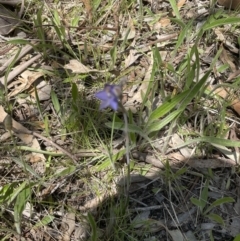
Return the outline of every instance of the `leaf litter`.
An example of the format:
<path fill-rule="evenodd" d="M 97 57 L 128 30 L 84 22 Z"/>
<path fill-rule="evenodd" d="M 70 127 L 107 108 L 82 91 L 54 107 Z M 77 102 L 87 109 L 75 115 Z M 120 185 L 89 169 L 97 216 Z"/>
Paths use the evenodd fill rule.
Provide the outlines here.
<path fill-rule="evenodd" d="M 0 21 L 2 42 L 1 91 L 0 122 L 6 129 L 1 131 L 1 141 L 4 147 L 11 146 L 12 150 L 3 150 L 1 163 L 7 167 L 0 169 L 3 175 L 1 186 L 1 195 L 11 199 L 15 211 L 20 210 L 14 202 L 18 185 L 9 187 L 9 180 L 13 178 L 20 183 L 24 183 L 19 177 L 30 179 L 33 196 L 38 193 L 39 200 L 31 203 L 27 200 L 21 202 L 23 209 L 21 223 L 16 226 L 18 233 L 31 240 L 87 240 L 89 236 L 105 240 L 118 240 L 119 230 L 124 230 L 135 240 L 204 240 L 213 236 L 215 240 L 230 240 L 239 234 L 239 199 L 237 195 L 239 151 L 239 106 L 238 75 L 239 63 L 236 56 L 239 50 L 238 29 L 232 27 L 238 21 L 228 12 L 217 11 L 214 22 L 207 2 L 201 0 L 197 6 L 182 1 L 174 2 L 145 1 L 129 5 L 124 1 L 114 3 L 96 2 L 86 0 L 81 3 L 56 3 L 45 1 L 42 9 L 34 7 L 32 2 L 26 10 L 36 14 L 34 28 L 25 29 L 26 38 L 21 37 L 21 44 L 15 44 L 20 40 L 16 33 L 20 24 L 14 17 L 7 26 L 6 19 L 10 19 L 10 12 L 5 12 L 5 22 Z M 111 112 L 99 112 L 94 96 L 99 86 L 122 79 L 124 105 L 129 114 L 131 145 L 131 184 L 128 204 L 126 210 L 120 208 L 125 184 L 122 133 L 117 129 L 113 142 L 120 139 L 120 143 L 109 153 L 110 143 L 104 145 L 107 129 L 103 124 L 110 120 Z M 194 85 L 202 82 L 195 96 L 187 103 L 188 94 L 182 99 L 180 94 L 187 90 L 196 91 Z M 90 149 L 85 148 L 83 139 L 75 140 L 75 133 L 82 137 L 84 131 L 91 142 Z M 22 17 L 21 1 L 10 1 Z M 43 222 L 38 227 L 34 226 L 35 220 L 28 214 L 34 210 L 34 217 Z M 91 119 L 79 121 L 76 128 L 71 129 L 78 120 L 79 114 Z M 99 137 L 86 125 L 94 122 Z M 80 82 L 84 93 L 77 93 L 74 86 Z M 217 1 L 221 5 L 236 9 L 237 4 L 231 5 Z M 200 28 L 211 31 L 202 35 L 197 32 Z M 177 95 L 180 101 L 173 106 L 171 102 Z M 1 217 L 2 227 L 15 229 L 4 222 Z M 45 205 L 51 198 L 56 207 Z M 148 120 L 153 112 L 160 118 Z M 121 227 L 115 234 L 110 227 Z M 19 220 L 16 213 L 12 218 L 13 222 Z M 53 45 L 47 49 L 43 46 L 49 42 Z M 225 197 L 233 198 L 235 202 L 226 201 Z M 159 108 L 163 104 L 172 111 Z M 153 132 L 148 132 L 146 126 L 152 127 Z M 121 114 L 117 112 L 117 119 L 121 121 Z M 43 70 L 46 65 L 50 67 L 48 72 Z M 224 18 L 233 25 L 224 24 Z M 183 111 L 180 106 L 186 103 L 186 107 Z M 10 197 L 3 193 L 7 189 Z M 191 19 L 194 25 L 187 25 Z M 98 114 L 93 116 L 92 108 Z M 136 219 L 142 225 L 135 225 Z M 53 148 L 49 153 L 48 144 Z M 10 233 L 13 239 L 18 236 Z M 200 36 L 196 42 L 196 33 Z"/>

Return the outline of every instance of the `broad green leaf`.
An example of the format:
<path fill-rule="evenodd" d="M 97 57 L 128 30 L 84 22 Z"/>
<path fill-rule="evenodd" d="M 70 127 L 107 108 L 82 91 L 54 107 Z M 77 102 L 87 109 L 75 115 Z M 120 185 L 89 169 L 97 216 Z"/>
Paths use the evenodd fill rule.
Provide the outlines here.
<path fill-rule="evenodd" d="M 100 165 L 97 166 L 97 171 L 101 171 L 106 169 L 107 168 L 108 168 L 114 163 L 118 160 L 122 158 L 126 151 L 125 149 L 119 151 L 115 154 L 114 154 L 110 157 L 105 158 Z"/>
<path fill-rule="evenodd" d="M 205 31 L 213 28 L 216 27 L 229 24 L 239 24 L 240 22 L 240 18 L 238 17 L 228 17 L 226 18 L 218 19 L 213 21 L 212 23 L 212 20 L 209 24 L 208 20 L 202 27 L 203 30 Z"/>
<path fill-rule="evenodd" d="M 177 176 L 175 177 L 183 175 L 187 170 L 187 168 L 185 167 L 180 168 L 177 172 L 176 170 L 175 176 Z"/>
<path fill-rule="evenodd" d="M 76 16 L 76 14 L 72 20 L 71 18 L 71 26 L 74 27 L 78 27 L 78 25 L 80 20 L 80 16 Z"/>
<path fill-rule="evenodd" d="M 44 126 L 45 132 L 48 137 L 50 136 L 49 133 L 49 119 L 47 115 L 45 115 L 44 118 Z"/>
<path fill-rule="evenodd" d="M 78 101 L 78 94 L 79 96 L 78 91 L 78 89 L 76 83 L 72 83 L 72 89 L 71 89 L 73 101 L 76 103 L 77 99 Z"/>
<path fill-rule="evenodd" d="M 19 193 L 16 199 L 16 201 L 14 207 L 14 224 L 18 233 L 21 234 L 21 221 L 22 213 L 25 208 L 27 202 L 30 196 L 31 191 L 29 187 L 26 187 Z"/>
<path fill-rule="evenodd" d="M 102 164 L 97 165 L 96 171 L 99 172 L 108 168 L 112 166 L 112 162 L 111 162 L 110 158 L 106 158 L 100 163 Z"/>
<path fill-rule="evenodd" d="M 211 229 L 209 234 L 210 238 L 210 241 L 214 241 L 214 239 L 213 234 Z"/>
<path fill-rule="evenodd" d="M 183 101 L 182 101 L 181 106 L 182 112 L 186 107 L 190 102 L 191 102 L 193 98 L 197 96 L 199 92 L 204 85 L 207 80 L 210 73 L 210 71 L 208 71 L 199 81 L 199 82 L 190 89 L 187 94 Z"/>
<path fill-rule="evenodd" d="M 189 21 L 189 23 L 182 28 L 178 37 L 177 42 L 175 46 L 174 50 L 171 56 L 174 58 L 176 55 L 177 51 L 179 51 L 179 49 L 182 44 L 188 35 L 188 32 L 190 32 L 192 26 L 192 22 L 194 21 Z M 172 0 L 174 1 L 176 0 Z"/>
<path fill-rule="evenodd" d="M 35 50 L 37 50 L 36 46 L 35 46 L 30 42 L 27 40 L 19 38 L 20 39 L 16 39 L 7 41 L 7 42 L 12 44 L 15 45 L 17 44 L 22 45 L 32 45 L 30 46 L 34 47 Z"/>
<path fill-rule="evenodd" d="M 93 217 L 90 213 L 89 211 L 87 218 L 88 216 L 88 220 L 91 227 L 92 233 L 91 231 L 91 236 L 90 240 L 92 241 L 96 241 L 98 240 L 97 237 L 98 239 L 97 234 L 97 226 L 95 221 Z"/>
<path fill-rule="evenodd" d="M 194 139 L 187 141 L 184 142 L 184 144 L 176 146 L 177 147 L 172 148 L 172 150 L 181 148 L 185 146 L 187 146 L 194 143 L 201 142 L 206 142 L 212 144 L 216 144 L 221 146 L 230 147 L 240 147 L 240 142 L 238 141 L 234 141 L 220 138 L 205 136 L 207 137 L 202 137 Z"/>
<path fill-rule="evenodd" d="M 209 212 L 215 207 L 219 206 L 225 203 L 229 203 L 234 202 L 236 201 L 231 197 L 225 197 L 221 198 L 215 201 L 205 210 L 204 214 L 207 214 Z"/>
<path fill-rule="evenodd" d="M 92 0 L 91 2 L 92 2 L 93 9 L 95 12 L 98 8 L 101 2 L 101 0 Z"/>
<path fill-rule="evenodd" d="M 174 119 L 183 111 L 181 110 L 177 110 L 173 112 L 168 115 L 163 119 L 158 121 L 158 122 L 156 121 L 152 123 L 148 126 L 146 128 L 144 131 L 146 131 L 147 134 L 149 134 L 153 132 L 161 130 L 161 129 Z"/>
<path fill-rule="evenodd" d="M 132 144 L 133 143 L 135 146 L 137 139 L 137 137 L 135 132 L 129 132 L 129 136 Z M 136 126 L 137 125 L 132 123 L 134 123 L 134 120 L 133 115 L 131 111 L 128 111 L 128 114 L 129 124 Z"/>
<path fill-rule="evenodd" d="M 61 21 L 57 10 L 54 10 L 53 13 L 53 17 L 54 23 L 58 26 L 62 25 L 61 24 Z"/>
<path fill-rule="evenodd" d="M 22 190 L 26 187 L 27 183 L 25 180 L 20 186 L 16 188 L 10 196 L 7 203 L 9 206 L 10 204 L 19 194 Z"/>
<path fill-rule="evenodd" d="M 229 70 L 229 64 L 222 64 L 224 65 L 219 65 L 221 66 L 217 68 L 217 72 L 220 73 L 224 73 L 228 68 Z"/>
<path fill-rule="evenodd" d="M 234 239 L 233 241 L 240 241 L 240 234 L 238 234 Z"/>
<path fill-rule="evenodd" d="M 191 89 L 180 94 L 174 100 L 174 105 L 169 106 L 167 102 L 164 106 L 164 104 L 158 108 L 149 116 L 150 122 L 157 117 L 161 116 L 166 113 L 176 105 L 176 100 L 180 101 L 181 98 L 183 100 L 180 104 L 180 108 L 167 116 L 163 120 L 159 120 L 159 123 L 154 123 L 149 126 L 147 124 L 146 129 L 146 131 L 148 134 L 154 131 L 158 131 L 172 120 L 186 108 L 186 107 L 198 93 L 199 91 L 205 83 L 210 73 L 210 71 L 208 71 L 202 78 L 199 82 L 194 85 Z"/>
<path fill-rule="evenodd" d="M 195 198 L 190 198 L 190 200 L 191 202 L 202 210 L 204 205 L 202 201 Z"/>
<path fill-rule="evenodd" d="M 48 216 L 44 216 L 40 221 L 35 224 L 33 228 L 42 227 L 47 225 L 53 221 L 55 217 L 51 215 L 46 215 Z"/>
<path fill-rule="evenodd" d="M 9 183 L 5 185 L 1 188 L 0 193 L 0 204 L 6 203 L 6 202 L 11 196 L 14 190 L 14 188 L 16 185 L 16 183 Z"/>
<path fill-rule="evenodd" d="M 221 216 L 218 215 L 213 213 L 211 213 L 208 215 L 205 216 L 212 220 L 222 225 L 224 225 L 224 221 Z"/>
<path fill-rule="evenodd" d="M 42 21 L 43 17 L 42 19 L 43 5 L 37 12 L 37 16 L 34 22 L 35 22 L 35 25 L 39 27 L 36 28 L 37 32 L 36 30 L 39 39 L 44 42 L 45 42 L 45 33 L 44 33 L 42 25 L 43 25 Z"/>
<path fill-rule="evenodd" d="M 143 81 L 148 82 L 147 89 L 146 91 L 141 91 L 142 103 L 141 107 L 141 111 L 143 110 L 146 105 L 147 100 L 149 100 L 149 96 L 151 92 L 151 90 L 153 90 L 154 81 L 155 77 L 155 74 L 159 67 L 158 65 L 159 57 L 158 59 L 159 53 L 157 52 L 159 52 L 158 48 L 153 48 L 152 51 L 151 59 L 149 68 L 148 68 L 147 72 Z M 156 61 L 155 59 L 156 56 Z M 149 76 L 150 74 L 150 78 Z"/>
<path fill-rule="evenodd" d="M 186 81 L 185 83 L 184 90 L 189 90 L 189 89 L 192 85 L 194 83 L 194 79 L 196 74 L 195 75 L 196 70 L 195 72 L 196 68 L 196 64 L 195 63 L 190 67 L 189 71 L 187 71 Z M 190 58 L 188 62 L 191 63 L 191 62 Z"/>
<path fill-rule="evenodd" d="M 38 149 L 33 148 L 26 146 L 18 146 L 17 149 L 22 150 L 33 152 L 40 153 L 53 156 L 62 156 L 66 154 L 63 153 L 59 153 L 48 151 L 46 151 Z"/>
<path fill-rule="evenodd" d="M 187 94 L 189 90 L 187 90 L 175 96 L 171 99 L 164 103 L 156 109 L 151 113 L 148 120 L 147 125 L 156 120 L 157 120 L 168 113 L 169 112 L 181 102 Z"/>
<path fill-rule="evenodd" d="M 10 71 L 12 71 L 12 69 L 15 64 L 18 60 L 19 56 L 20 58 L 20 53 L 22 49 L 20 48 L 19 48 L 16 54 L 15 54 L 13 59 L 9 65 L 8 65 L 4 75 L 4 82 L 5 92 L 8 93 L 7 88 L 7 81 Z"/>
<path fill-rule="evenodd" d="M 111 61 L 112 59 L 111 64 L 110 70 L 112 66 L 113 69 L 113 65 L 114 67 L 116 62 L 117 56 L 117 48 L 118 47 L 114 46 L 113 47 L 110 51 Z"/>
<path fill-rule="evenodd" d="M 184 28 L 186 26 L 184 22 L 182 20 L 174 18 L 169 18 L 170 20 L 176 23 L 181 27 Z"/>
<path fill-rule="evenodd" d="M 38 92 L 36 86 L 34 86 L 34 94 L 35 92 L 36 103 L 37 107 L 42 119 L 43 119 L 42 109 L 40 104 L 40 100 L 38 94 Z"/>
<path fill-rule="evenodd" d="M 201 199 L 201 201 L 203 205 L 201 209 L 201 212 L 203 212 L 203 210 L 207 203 L 208 195 L 209 180 L 207 180 L 205 184 L 200 197 Z"/>
<path fill-rule="evenodd" d="M 211 70 L 215 65 L 216 67 L 216 62 L 217 62 L 219 58 L 222 53 L 223 49 L 223 46 L 220 46 L 217 52 L 211 62 L 210 66 Z"/>
<path fill-rule="evenodd" d="M 55 110 L 58 115 L 61 116 L 61 109 L 59 101 L 57 96 L 55 92 L 53 91 L 51 91 L 51 99 Z"/>
<path fill-rule="evenodd" d="M 55 173 L 55 176 L 64 177 L 73 173 L 76 169 L 76 167 L 74 166 L 70 166 L 66 168 L 65 168 L 59 172 Z"/>
<path fill-rule="evenodd" d="M 169 0 L 170 3 L 174 13 L 175 14 L 177 19 L 181 19 L 181 17 L 178 9 L 177 2 L 176 0 Z"/>
<path fill-rule="evenodd" d="M 41 178 L 32 168 L 31 166 L 26 163 L 26 162 L 21 159 L 16 157 L 12 157 L 12 159 L 18 166 L 24 170 L 28 171 L 30 174 L 39 179 Z"/>
<path fill-rule="evenodd" d="M 151 142 L 151 141 L 143 131 L 142 129 L 137 126 L 133 124 L 128 124 L 128 130 L 131 134 L 131 132 L 139 134 L 141 136 L 147 140 Z M 123 131 L 125 130 L 124 123 L 122 122 L 114 122 L 114 130 L 115 129 L 119 130 L 123 130 Z M 107 122 L 105 125 L 110 128 L 112 128 L 113 126 L 112 127 L 112 122 Z"/>
<path fill-rule="evenodd" d="M 119 130 L 125 130 L 124 124 L 123 122 L 119 122 L 115 121 L 114 123 L 114 127 L 112 123 L 113 122 L 107 122 L 105 125 L 110 128 L 113 128 Z M 128 124 L 128 131 L 130 132 L 134 132 L 140 134 L 142 131 L 142 129 L 137 126 L 133 124 Z"/>

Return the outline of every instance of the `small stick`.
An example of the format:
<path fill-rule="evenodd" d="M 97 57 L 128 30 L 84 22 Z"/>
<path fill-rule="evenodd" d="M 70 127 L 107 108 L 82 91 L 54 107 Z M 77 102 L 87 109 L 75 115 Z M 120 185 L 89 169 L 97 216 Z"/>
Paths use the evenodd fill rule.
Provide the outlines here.
<path fill-rule="evenodd" d="M 78 164 L 76 160 L 76 157 L 69 152 L 62 148 L 62 147 L 55 143 L 51 140 L 45 137 L 40 134 L 35 132 L 31 132 L 32 135 L 41 139 L 49 143 L 57 149 L 61 151 L 61 152 L 65 154 L 73 160 L 76 165 Z"/>
<path fill-rule="evenodd" d="M 69 152 L 64 149 L 57 144 L 45 137 L 38 133 L 27 130 L 22 130 L 20 131 L 16 129 L 13 126 L 12 130 L 17 134 L 19 133 L 25 134 L 32 135 L 41 139 L 42 140 L 43 140 L 50 144 L 72 159 L 76 165 L 78 164 L 76 160 L 76 157 Z"/>
<path fill-rule="evenodd" d="M 31 44 L 29 44 L 24 47 L 23 47 L 21 51 L 17 57 L 16 59 L 16 56 L 13 56 L 0 67 L 0 73 L 4 72 L 4 71 L 13 61 L 17 61 L 19 60 L 33 49 L 33 45 L 37 42 L 36 41 L 32 41 Z"/>
<path fill-rule="evenodd" d="M 127 210 L 131 212 L 144 211 L 148 211 L 162 209 L 163 207 L 163 205 L 157 205 L 155 206 L 141 207 L 137 208 L 129 209 Z"/>

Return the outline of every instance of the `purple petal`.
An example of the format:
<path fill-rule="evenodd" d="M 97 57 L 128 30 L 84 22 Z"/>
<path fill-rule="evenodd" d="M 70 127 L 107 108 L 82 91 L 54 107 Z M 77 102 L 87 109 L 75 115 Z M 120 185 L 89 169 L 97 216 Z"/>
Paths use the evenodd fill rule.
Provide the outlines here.
<path fill-rule="evenodd" d="M 113 101 L 113 100 L 109 103 L 111 107 L 114 111 L 117 111 L 118 107 L 118 101 L 116 100 Z"/>
<path fill-rule="evenodd" d="M 106 108 L 110 106 L 108 105 L 110 105 L 108 100 L 104 101 L 101 101 L 101 103 L 99 109 L 101 110 Z"/>
<path fill-rule="evenodd" d="M 108 93 L 104 90 L 102 91 L 98 91 L 100 92 L 95 93 L 95 97 L 101 100 L 106 101 L 109 99 Z"/>

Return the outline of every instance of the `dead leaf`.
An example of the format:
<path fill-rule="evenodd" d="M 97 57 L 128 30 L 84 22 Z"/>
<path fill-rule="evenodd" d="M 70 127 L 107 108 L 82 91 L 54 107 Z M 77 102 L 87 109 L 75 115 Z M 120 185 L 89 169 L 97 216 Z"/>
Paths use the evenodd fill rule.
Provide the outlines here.
<path fill-rule="evenodd" d="M 238 217 L 234 217 L 233 219 L 232 217 L 232 221 L 230 227 L 230 234 L 234 237 L 240 233 L 240 218 Z"/>
<path fill-rule="evenodd" d="M 219 145 L 215 144 L 212 143 L 212 147 L 213 146 L 226 156 L 228 158 L 236 163 L 238 163 L 240 159 L 239 160 L 240 156 L 238 151 L 236 151 L 236 149 L 233 151 L 230 149 L 224 146 Z"/>
<path fill-rule="evenodd" d="M 108 70 L 103 70 L 103 71 L 95 69 L 91 69 L 84 65 L 82 63 L 75 59 L 71 59 L 69 64 L 64 65 L 64 68 L 69 69 L 74 73 L 80 74 L 84 74 L 92 72 L 105 72 Z"/>
<path fill-rule="evenodd" d="M 172 146 L 170 147 L 181 146 L 183 143 L 184 145 L 184 139 L 183 141 L 177 133 L 176 133 L 172 135 L 170 145 Z M 187 146 L 183 146 L 185 147 L 179 148 L 180 153 L 186 158 L 189 158 L 191 155 L 191 151 Z"/>
<path fill-rule="evenodd" d="M 20 78 L 18 78 L 18 80 L 13 82 L 10 84 L 8 86 L 9 89 L 13 88 L 13 90 L 7 95 L 10 97 L 15 96 L 20 93 L 21 93 L 29 88 L 39 77 L 43 76 L 43 73 L 39 72 L 35 72 L 27 70 L 22 73 Z"/>
<path fill-rule="evenodd" d="M 3 4 L 14 6 L 19 4 L 23 1 L 21 0 L 0 0 L 0 3 Z"/>
<path fill-rule="evenodd" d="M 240 70 L 237 70 L 233 73 L 231 73 L 226 81 L 227 82 L 229 82 L 234 79 L 234 78 L 239 76 L 240 74 Z"/>
<path fill-rule="evenodd" d="M 221 61 L 225 64 L 228 64 L 230 67 L 232 72 L 235 72 L 237 69 L 234 63 L 234 62 L 233 58 L 232 58 L 227 50 L 223 47 L 222 50 L 220 57 Z"/>
<path fill-rule="evenodd" d="M 145 232 L 153 233 L 157 232 L 163 229 L 169 230 L 167 228 L 162 221 L 152 219 L 148 218 L 148 219 L 145 220 L 145 219 L 141 222 L 143 222 L 141 226 L 138 227 L 138 232 L 141 233 L 147 233 Z M 135 225 L 134 227 L 136 228 Z M 133 224 L 134 226 L 134 223 Z"/>
<path fill-rule="evenodd" d="M 149 26 L 151 29 L 152 30 L 158 31 L 158 32 L 163 28 L 169 25 L 170 23 L 171 22 L 169 18 L 163 18 L 161 19 L 152 25 L 149 24 Z"/>
<path fill-rule="evenodd" d="M 123 30 L 122 34 L 120 35 L 122 35 L 121 40 L 127 40 L 134 39 L 136 35 L 136 31 L 134 25 L 134 23 L 131 17 L 129 17 L 128 28 Z"/>
<path fill-rule="evenodd" d="M 141 54 L 139 54 L 137 50 L 133 49 L 132 48 L 129 52 L 129 54 L 127 58 L 125 60 L 125 68 L 129 67 L 131 65 L 141 56 L 143 55 Z"/>
<path fill-rule="evenodd" d="M 159 19 L 161 20 L 159 21 L 162 27 L 164 27 L 168 26 L 171 22 L 172 21 L 168 18 L 161 18 L 163 19 Z"/>
<path fill-rule="evenodd" d="M 22 214 L 26 217 L 28 218 L 32 218 L 34 214 L 35 214 L 33 205 L 29 202 L 27 202 Z"/>
<path fill-rule="evenodd" d="M 82 0 L 82 1 L 84 4 L 87 15 L 90 22 L 92 21 L 92 1 L 90 0 Z"/>
<path fill-rule="evenodd" d="M 173 241 L 184 241 L 185 239 L 182 233 L 179 229 L 175 229 L 177 230 L 170 230 L 168 231 L 171 236 Z"/>
<path fill-rule="evenodd" d="M 194 218 L 194 216 L 197 211 L 197 207 L 195 206 L 193 207 L 186 212 L 181 213 L 177 215 L 177 218 L 178 222 L 174 221 L 176 220 L 171 220 L 168 224 L 168 228 L 171 227 L 171 228 L 175 228 L 183 225 L 184 224 L 189 223 L 187 222 L 192 222 Z"/>
<path fill-rule="evenodd" d="M 133 227 L 135 228 L 139 228 L 145 225 L 143 224 L 146 224 L 146 220 L 147 221 L 150 214 L 150 211 L 144 211 L 139 213 L 135 216 L 135 217 L 132 222 Z"/>
<path fill-rule="evenodd" d="M 218 0 L 218 4 L 223 6 L 229 9 L 238 10 L 239 10 L 240 4 L 240 0 Z"/>
<path fill-rule="evenodd" d="M 21 139 L 27 146 L 33 148 L 31 149 L 41 150 L 41 148 L 39 144 L 37 139 L 32 135 L 31 136 L 30 131 L 19 123 L 12 119 L 12 133 Z M 42 169 L 38 171 L 41 173 L 44 173 L 45 169 L 45 160 L 46 160 L 44 155 L 40 153 L 35 153 L 33 152 L 28 155 L 28 157 L 30 162 L 41 162 L 42 164 Z M 5 112 L 3 107 L 1 105 L 0 108 L 0 123 L 3 123 L 5 118 L 9 115 Z M 29 133 L 30 134 L 25 134 L 25 133 Z"/>
<path fill-rule="evenodd" d="M 38 99 L 41 101 L 48 100 L 50 99 L 51 89 L 51 85 L 44 80 L 43 80 L 36 86 L 38 97 Z M 35 90 L 34 88 L 29 91 L 29 92 L 31 95 L 32 96 L 36 99 Z"/>
<path fill-rule="evenodd" d="M 145 96 L 148 89 L 148 87 L 151 76 L 153 65 L 154 60 L 153 59 L 153 53 L 151 52 L 148 60 L 149 64 L 147 71 L 143 80 L 140 87 L 139 87 L 138 91 L 134 94 L 132 98 L 126 102 L 124 106 L 126 109 L 130 109 L 133 113 L 136 113 L 137 111 L 136 104 L 142 103 L 143 99 Z"/>
<path fill-rule="evenodd" d="M 187 161 L 187 163 L 188 165 L 194 168 L 213 168 L 211 169 L 221 168 L 232 167 L 236 165 L 236 162 L 235 162 L 231 160 L 222 158 L 220 159 L 204 159 L 192 158 Z"/>
<path fill-rule="evenodd" d="M 221 28 L 218 28 L 214 29 L 214 31 L 217 36 L 217 38 L 216 39 L 222 42 L 225 42 L 225 38 L 223 34 L 220 29 Z"/>
<path fill-rule="evenodd" d="M 71 239 L 71 235 L 75 228 L 75 213 L 67 213 L 64 217 L 61 224 L 61 230 L 63 230 L 63 235 L 62 240 L 65 241 L 70 241 Z"/>
<path fill-rule="evenodd" d="M 83 206 L 81 206 L 80 205 L 79 210 L 84 211 L 90 210 L 93 211 L 99 206 L 99 204 L 103 202 L 103 200 L 107 199 L 107 198 L 109 195 L 109 189 L 108 192 L 106 192 L 86 202 L 87 203 Z M 115 195 L 116 194 L 116 190 L 113 190 L 111 194 L 111 195 Z"/>
<path fill-rule="evenodd" d="M 179 11 L 181 7 L 185 4 L 186 0 L 179 0 L 177 4 Z"/>
<path fill-rule="evenodd" d="M 75 229 L 74 236 L 75 240 L 87 241 L 86 240 L 88 239 L 90 231 L 90 229 L 89 225 L 85 223 L 83 223 L 75 225 L 78 227 Z"/>
<path fill-rule="evenodd" d="M 136 151 L 132 153 L 133 158 L 139 161 L 147 162 L 147 163 L 151 164 L 156 167 L 160 168 L 164 168 L 164 164 L 161 161 L 161 160 L 147 153 L 139 152 Z"/>
<path fill-rule="evenodd" d="M 189 230 L 185 233 L 184 234 L 187 239 L 187 240 L 192 241 L 197 241 L 197 240 L 195 236 L 193 231 Z"/>
<path fill-rule="evenodd" d="M 2 6 L 1 5 L 0 12 L 0 34 L 2 35 L 6 35 L 10 33 L 15 27 L 15 26 L 19 24 L 19 19 L 15 13 Z"/>
<path fill-rule="evenodd" d="M 229 96 L 228 88 L 227 88 L 220 87 L 216 89 L 212 92 L 215 94 L 222 97 L 224 99 L 228 98 Z M 240 100 L 239 98 L 235 98 L 230 104 L 230 107 L 234 109 L 238 114 L 239 116 L 240 114 Z M 210 86 L 209 88 L 210 90 L 214 89 L 214 86 Z"/>

